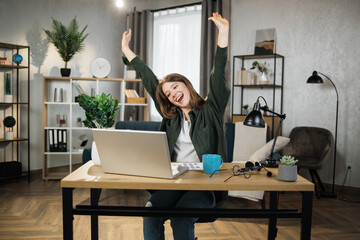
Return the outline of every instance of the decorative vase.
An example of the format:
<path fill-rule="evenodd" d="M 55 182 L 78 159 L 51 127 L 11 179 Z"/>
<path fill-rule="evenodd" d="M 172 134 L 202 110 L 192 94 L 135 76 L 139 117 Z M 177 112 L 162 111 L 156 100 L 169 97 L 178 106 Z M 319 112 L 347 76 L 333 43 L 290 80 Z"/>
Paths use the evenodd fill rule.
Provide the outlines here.
<path fill-rule="evenodd" d="M 91 155 L 92 161 L 93 161 L 95 165 L 101 165 L 100 159 L 99 156 L 96 145 L 95 141 L 92 142 Z"/>
<path fill-rule="evenodd" d="M 280 164 L 278 168 L 278 172 L 277 179 L 284 181 L 286 181 L 293 182 L 297 180 L 297 165 L 290 166 L 286 165 L 282 165 Z"/>
<path fill-rule="evenodd" d="M 12 103 L 13 99 L 13 95 L 9 95 L 8 94 L 4 95 L 4 102 L 7 103 Z"/>
<path fill-rule="evenodd" d="M 260 84 L 270 84 L 270 81 L 269 81 L 265 72 L 262 72 L 260 76 Z"/>
<path fill-rule="evenodd" d="M 12 140 L 13 138 L 13 132 L 11 131 L 6 131 L 5 134 L 5 139 L 8 140 Z"/>
<path fill-rule="evenodd" d="M 69 68 L 61 68 L 60 70 L 62 78 L 63 77 L 69 77 L 71 72 L 71 69 Z"/>
<path fill-rule="evenodd" d="M 129 79 L 135 79 L 136 77 L 136 71 L 134 70 L 126 70 L 126 78 Z"/>

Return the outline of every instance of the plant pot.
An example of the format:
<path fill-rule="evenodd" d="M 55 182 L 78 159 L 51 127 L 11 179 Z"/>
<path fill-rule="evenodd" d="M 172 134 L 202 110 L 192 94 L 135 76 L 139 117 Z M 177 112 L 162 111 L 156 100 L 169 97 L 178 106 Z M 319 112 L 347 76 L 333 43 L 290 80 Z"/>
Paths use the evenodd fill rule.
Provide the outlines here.
<path fill-rule="evenodd" d="M 9 94 L 5 95 L 4 96 L 4 102 L 7 103 L 12 103 L 13 99 L 13 95 L 7 95 Z"/>
<path fill-rule="evenodd" d="M 91 159 L 94 163 L 96 165 L 101 165 L 100 159 L 99 156 L 95 142 L 94 140 L 92 143 L 91 154 L 91 158 L 93 159 Z"/>
<path fill-rule="evenodd" d="M 61 68 L 60 70 L 62 78 L 63 77 L 69 77 L 71 72 L 71 69 L 69 68 Z"/>
<path fill-rule="evenodd" d="M 11 140 L 15 137 L 14 136 L 12 131 L 6 131 L 5 134 L 5 139 L 7 140 Z"/>
<path fill-rule="evenodd" d="M 297 180 L 297 165 L 289 166 L 280 164 L 278 168 L 278 172 L 277 179 L 281 180 L 282 181 L 286 181 L 293 182 Z"/>
<path fill-rule="evenodd" d="M 134 70 L 126 70 L 126 78 L 129 79 L 135 79 L 136 77 L 136 71 Z"/>

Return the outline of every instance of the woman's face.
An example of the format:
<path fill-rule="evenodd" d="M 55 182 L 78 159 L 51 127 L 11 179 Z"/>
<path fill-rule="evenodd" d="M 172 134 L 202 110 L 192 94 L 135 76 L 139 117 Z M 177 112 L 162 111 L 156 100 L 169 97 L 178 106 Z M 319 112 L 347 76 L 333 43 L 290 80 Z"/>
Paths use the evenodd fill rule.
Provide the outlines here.
<path fill-rule="evenodd" d="M 182 82 L 165 82 L 162 87 L 163 92 L 170 102 L 176 106 L 180 107 L 182 109 L 190 108 L 190 100 L 191 98 L 189 90 L 187 86 Z"/>

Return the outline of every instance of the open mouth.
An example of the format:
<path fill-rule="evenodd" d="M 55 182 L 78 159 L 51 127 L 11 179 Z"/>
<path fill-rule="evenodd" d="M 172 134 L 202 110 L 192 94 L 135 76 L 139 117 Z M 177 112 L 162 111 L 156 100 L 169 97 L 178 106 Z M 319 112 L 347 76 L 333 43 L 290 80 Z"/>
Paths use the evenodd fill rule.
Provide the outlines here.
<path fill-rule="evenodd" d="M 177 102 L 181 102 L 184 96 L 183 94 L 180 94 L 177 98 L 176 100 Z"/>

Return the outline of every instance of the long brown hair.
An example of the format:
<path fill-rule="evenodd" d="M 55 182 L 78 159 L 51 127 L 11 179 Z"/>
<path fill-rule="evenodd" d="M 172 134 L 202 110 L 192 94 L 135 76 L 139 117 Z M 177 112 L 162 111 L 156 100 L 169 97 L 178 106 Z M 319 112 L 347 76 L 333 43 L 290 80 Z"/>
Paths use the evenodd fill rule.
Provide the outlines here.
<path fill-rule="evenodd" d="M 170 102 L 168 98 L 164 93 L 162 89 L 163 84 L 167 82 L 180 82 L 184 83 L 187 87 L 190 93 L 190 107 L 192 108 L 201 109 L 203 108 L 205 104 L 205 100 L 196 92 L 191 83 L 186 77 L 180 74 L 174 73 L 165 76 L 163 80 L 158 83 L 156 90 L 156 98 L 160 106 L 161 111 L 164 117 L 170 119 L 174 118 L 176 116 L 176 112 L 177 106 L 176 106 Z"/>

